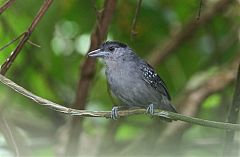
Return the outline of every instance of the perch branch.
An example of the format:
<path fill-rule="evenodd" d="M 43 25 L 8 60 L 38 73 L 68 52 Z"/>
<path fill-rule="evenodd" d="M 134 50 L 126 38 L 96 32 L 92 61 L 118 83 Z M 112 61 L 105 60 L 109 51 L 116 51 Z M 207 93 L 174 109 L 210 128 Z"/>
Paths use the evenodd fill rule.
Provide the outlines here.
<path fill-rule="evenodd" d="M 111 114 L 111 111 L 94 111 L 80 110 L 69 108 L 63 106 L 50 101 L 46 99 L 40 97 L 34 94 L 20 86 L 15 83 L 4 76 L 0 74 L 0 81 L 7 86 L 26 97 L 34 101 L 43 106 L 46 106 L 53 110 L 70 115 L 85 117 L 102 117 L 109 118 Z M 223 129 L 240 131 L 240 125 L 236 124 L 226 123 L 222 122 L 218 122 L 200 119 L 182 115 L 180 114 L 170 112 L 161 110 L 155 110 L 157 111 L 153 114 L 156 116 L 163 116 L 163 117 L 167 116 L 172 119 L 175 120 L 179 120 L 190 123 L 208 127 L 215 128 Z M 121 116 L 128 116 L 138 114 L 145 114 L 147 110 L 143 109 L 132 109 L 134 110 L 130 110 L 118 111 L 118 115 Z"/>
<path fill-rule="evenodd" d="M 39 22 L 46 12 L 50 6 L 53 0 L 45 0 L 43 4 L 39 10 L 36 16 L 33 20 L 31 24 L 27 30 L 24 34 L 23 38 L 21 40 L 15 49 L 11 54 L 8 59 L 4 62 L 2 66 L 1 65 L 0 73 L 4 75 L 10 67 L 11 65 L 14 61 L 17 56 L 20 52 L 23 47 L 30 37 L 35 28 Z"/>

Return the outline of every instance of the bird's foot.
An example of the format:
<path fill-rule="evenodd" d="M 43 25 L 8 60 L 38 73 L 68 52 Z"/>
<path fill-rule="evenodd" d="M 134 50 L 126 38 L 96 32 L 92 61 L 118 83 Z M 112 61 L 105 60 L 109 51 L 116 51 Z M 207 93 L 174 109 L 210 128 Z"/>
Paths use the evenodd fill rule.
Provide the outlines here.
<path fill-rule="evenodd" d="M 116 120 L 120 118 L 119 114 L 118 116 L 118 111 L 123 110 L 121 111 L 126 110 L 127 110 L 131 108 L 135 108 L 134 107 L 124 106 L 114 106 L 112 109 L 110 117 L 111 119 Z"/>
<path fill-rule="evenodd" d="M 154 114 L 154 107 L 155 109 L 154 104 L 151 104 L 147 107 L 146 112 L 148 114 L 149 114 L 153 116 Z"/>
<path fill-rule="evenodd" d="M 162 112 L 158 113 L 161 120 L 168 122 L 171 122 L 172 121 L 167 112 L 165 111 L 160 111 Z M 156 109 L 156 106 L 154 104 L 150 104 L 147 108 L 147 109 L 146 113 L 152 115 L 150 116 L 154 116 L 154 109 Z"/>
<path fill-rule="evenodd" d="M 172 122 L 171 116 L 170 118 L 168 112 L 164 111 L 161 111 L 159 114 L 161 120 L 165 121 L 166 122 Z"/>
<path fill-rule="evenodd" d="M 120 117 L 119 116 L 117 112 L 118 112 L 119 108 L 118 106 L 114 106 L 112 109 L 110 117 L 111 119 L 116 120 Z"/>
<path fill-rule="evenodd" d="M 161 117 L 170 118 L 168 112 L 164 111 L 160 111 L 162 112 L 159 112 L 159 114 Z"/>

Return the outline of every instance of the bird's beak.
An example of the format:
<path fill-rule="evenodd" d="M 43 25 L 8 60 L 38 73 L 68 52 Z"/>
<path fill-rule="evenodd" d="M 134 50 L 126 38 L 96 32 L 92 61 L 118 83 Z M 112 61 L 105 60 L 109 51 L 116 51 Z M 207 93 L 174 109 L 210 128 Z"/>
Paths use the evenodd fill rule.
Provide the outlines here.
<path fill-rule="evenodd" d="M 88 56 L 91 57 L 102 57 L 106 56 L 106 55 L 108 52 L 103 51 L 99 49 L 95 49 L 97 50 L 94 50 L 88 53 Z"/>

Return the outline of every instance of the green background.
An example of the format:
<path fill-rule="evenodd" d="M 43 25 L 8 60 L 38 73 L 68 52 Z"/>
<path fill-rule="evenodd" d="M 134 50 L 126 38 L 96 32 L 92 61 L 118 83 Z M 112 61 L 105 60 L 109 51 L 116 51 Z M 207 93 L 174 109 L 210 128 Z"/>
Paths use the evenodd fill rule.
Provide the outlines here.
<path fill-rule="evenodd" d="M 18 84 L 36 94 L 59 104 L 71 107 L 75 99 L 81 66 L 85 60 L 90 43 L 90 36 L 95 28 L 96 14 L 95 7 L 100 10 L 103 6 L 104 1 L 62 0 L 55 0 L 32 34 L 30 41 L 42 47 L 39 48 L 27 42 L 24 47 L 12 65 L 6 76 Z M 221 156 L 226 131 L 193 125 L 184 130 L 181 134 L 160 142 L 165 136 L 161 134 L 166 128 L 168 124 L 161 122 L 156 118 L 151 118 L 145 115 L 138 115 L 115 121 L 103 118 L 84 118 L 81 137 L 76 137 L 80 142 L 77 147 L 78 154 L 84 156 L 144 156 L 149 155 L 156 156 Z M 173 99 L 174 104 L 179 107 L 180 97 L 187 96 L 186 91 L 191 91 L 204 81 L 220 72 L 230 64 L 235 58 L 239 57 L 239 40 L 240 8 L 239 1 L 233 1 L 228 7 L 215 15 L 207 22 L 199 26 L 196 31 L 190 33 L 190 39 L 182 42 L 174 52 L 155 67 L 157 71 L 165 82 Z M 131 40 L 131 27 L 137 4 L 136 0 L 119 0 L 110 25 L 107 40 L 116 40 L 126 43 L 136 51 L 139 56 L 147 59 L 154 53 L 158 53 L 164 44 L 174 39 L 174 35 L 192 21 L 198 22 L 197 18 L 199 7 L 199 0 L 172 1 L 166 0 L 143 0 L 136 26 L 137 35 Z M 0 106 L 1 116 L 12 128 L 21 153 L 27 156 L 63 156 L 68 145 L 67 141 L 71 127 L 71 117 L 61 114 L 39 105 L 14 92 L 5 86 L 0 84 Z M 23 0 L 18 0 L 0 16 L 0 47 L 2 47 L 26 30 L 31 23 L 43 1 Z M 217 121 L 226 121 L 228 110 L 232 100 L 235 85 L 232 81 L 222 90 L 212 93 L 206 97 L 198 107 L 196 117 Z M 96 74 L 90 88 L 90 92 L 85 109 L 98 111 L 111 109 L 113 105 L 107 91 L 107 87 L 104 72 L 104 66 L 102 61 L 98 61 Z M 0 135 L 0 156 L 13 156 L 13 152 L 7 142 L 2 128 Z M 0 52 L 0 64 L 4 62 L 19 42 L 15 42 Z M 206 11 L 216 4 L 209 0 L 203 2 L 200 20 Z M 235 139 L 239 145 L 239 132 Z M 0 0 L 0 4 L 4 4 L 5 0 Z"/>

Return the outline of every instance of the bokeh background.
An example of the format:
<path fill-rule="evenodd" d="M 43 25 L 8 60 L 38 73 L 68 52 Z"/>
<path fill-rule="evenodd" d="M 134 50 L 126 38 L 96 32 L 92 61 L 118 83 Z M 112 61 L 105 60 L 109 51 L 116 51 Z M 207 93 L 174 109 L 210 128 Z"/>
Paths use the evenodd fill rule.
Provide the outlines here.
<path fill-rule="evenodd" d="M 237 61 L 240 57 L 240 0 L 203 0 L 200 16 L 198 20 L 200 5 L 200 0 L 171 1 L 167 0 L 143 0 L 137 17 L 136 28 L 136 35 L 131 38 L 132 24 L 138 2 L 137 0 L 118 0 L 113 12 L 106 36 L 106 40 L 116 40 L 126 43 L 136 51 L 138 55 L 149 61 L 156 69 L 166 84 L 179 112 L 187 115 L 222 122 L 226 121 L 229 107 L 232 103 L 237 69 Z M 186 157 L 203 156 L 222 156 L 224 148 L 224 142 L 226 131 L 189 124 L 178 121 L 171 123 L 165 123 L 156 118 L 151 118 L 145 115 L 139 115 L 122 118 L 118 121 L 102 118 L 88 118 L 81 119 L 56 112 L 39 105 L 1 84 L 0 89 L 0 156 L 16 156 L 16 150 L 19 156 L 152 156 L 182 156 Z M 31 35 L 30 41 L 40 46 L 40 48 L 27 42 L 5 76 L 25 88 L 40 96 L 62 105 L 69 107 L 98 111 L 111 109 L 113 104 L 107 90 L 103 61 L 97 61 L 96 68 L 92 62 L 87 66 L 83 66 L 87 59 L 86 55 L 89 49 L 91 41 L 91 36 L 99 23 L 100 19 L 97 12 L 104 12 L 104 0 L 91 0 L 87 1 L 79 0 L 58 0 L 53 2 L 47 12 Z M 27 30 L 44 1 L 23 0 L 17 0 L 4 13 L 0 14 L 0 47 L 2 47 Z M 6 48 L 0 51 L 0 62 L 2 65 L 18 44 L 18 40 Z M 84 77 L 83 70 L 90 66 L 93 70 L 92 76 L 83 78 L 87 80 L 87 90 L 79 85 L 80 79 Z M 239 133 L 236 133 L 234 140 L 235 153 L 238 151 L 240 139 Z M 86 101 L 81 102 L 82 106 L 77 106 L 79 99 L 77 99 L 79 93 L 84 93 Z M 7 0 L 0 0 L 1 6 Z"/>

